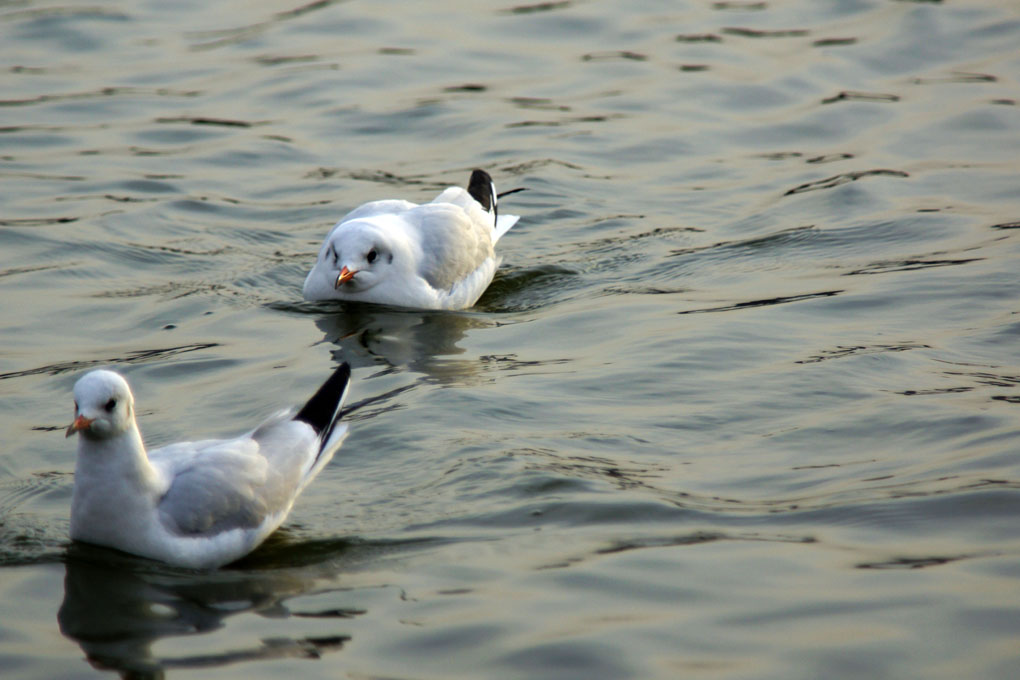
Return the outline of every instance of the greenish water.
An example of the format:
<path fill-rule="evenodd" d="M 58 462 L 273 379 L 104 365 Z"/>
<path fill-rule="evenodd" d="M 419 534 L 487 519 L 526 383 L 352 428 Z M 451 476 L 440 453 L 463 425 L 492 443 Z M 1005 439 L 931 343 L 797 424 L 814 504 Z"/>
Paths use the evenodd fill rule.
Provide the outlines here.
<path fill-rule="evenodd" d="M 0 673 L 6 678 L 149 677 L 338 678 L 1014 678 L 1020 658 L 1020 117 L 1020 12 L 1012 1 L 406 3 L 118 2 L 56 4 L 0 1 Z M 184 571 L 67 541 L 74 444 L 64 439 L 74 380 L 90 366 L 113 365 L 133 382 L 141 429 L 150 445 L 238 433 L 280 407 L 303 401 L 341 359 L 353 363 L 351 436 L 268 544 L 237 566 L 207 574 Z M 354 205 L 377 198 L 427 199 L 486 167 L 501 190 L 526 186 L 500 206 L 523 219 L 499 244 L 504 264 L 478 306 L 460 313 L 302 303 L 299 288 L 330 225 Z"/>

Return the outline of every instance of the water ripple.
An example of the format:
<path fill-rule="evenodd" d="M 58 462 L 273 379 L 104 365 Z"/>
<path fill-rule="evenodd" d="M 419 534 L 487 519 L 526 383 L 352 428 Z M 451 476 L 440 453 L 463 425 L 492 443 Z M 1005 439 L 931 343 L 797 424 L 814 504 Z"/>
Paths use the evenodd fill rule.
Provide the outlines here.
<path fill-rule="evenodd" d="M 0 281 L 5 282 L 0 328 L 0 562 L 0 611 L 0 673 L 16 678 L 81 675 L 83 661 L 130 676 L 231 666 L 259 679 L 318 656 L 370 677 L 666 678 L 711 675 L 789 677 L 1015 676 L 1015 584 L 1020 572 L 1016 263 L 1020 253 L 1015 76 L 1020 23 L 1008 3 L 736 1 L 702 3 L 534 2 L 495 4 L 305 2 L 272 7 L 239 3 L 49 5 L 29 0 L 0 9 L 6 64 L 0 115 Z M 151 443 L 235 433 L 313 388 L 338 360 L 354 365 L 348 440 L 265 547 L 230 569 L 196 573 L 66 542 L 74 451 L 60 433 L 74 374 L 101 365 L 121 366 L 145 393 L 144 429 Z M 498 245 L 502 263 L 479 305 L 453 314 L 300 300 L 300 286 L 330 225 L 359 203 L 388 197 L 425 201 L 485 167 L 503 190 L 527 187 L 504 204 L 522 219 Z M 70 644 L 48 645 L 59 626 Z"/>

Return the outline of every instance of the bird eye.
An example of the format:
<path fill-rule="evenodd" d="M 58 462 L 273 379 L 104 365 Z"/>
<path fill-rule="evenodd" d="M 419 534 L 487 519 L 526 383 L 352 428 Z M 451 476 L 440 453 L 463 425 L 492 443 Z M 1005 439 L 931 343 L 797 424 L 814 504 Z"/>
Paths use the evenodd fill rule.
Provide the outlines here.
<path fill-rule="evenodd" d="M 331 245 L 329 251 L 327 251 L 327 255 L 331 255 L 334 265 L 338 260 L 338 255 L 335 249 L 335 247 Z"/>
<path fill-rule="evenodd" d="M 366 255 L 366 259 L 369 264 L 373 263 L 377 257 L 377 252 L 374 248 Z"/>
<path fill-rule="evenodd" d="M 111 398 L 105 405 L 104 407 L 107 412 L 112 412 L 115 408 L 117 404 L 116 399 Z"/>
<path fill-rule="evenodd" d="M 75 413 L 78 413 L 79 409 L 78 403 L 75 399 L 74 404 L 74 409 Z"/>

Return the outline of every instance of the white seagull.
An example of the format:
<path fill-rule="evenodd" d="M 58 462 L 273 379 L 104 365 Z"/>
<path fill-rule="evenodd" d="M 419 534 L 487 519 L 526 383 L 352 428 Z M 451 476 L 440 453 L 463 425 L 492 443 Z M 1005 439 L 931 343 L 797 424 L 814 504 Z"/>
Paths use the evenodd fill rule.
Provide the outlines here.
<path fill-rule="evenodd" d="M 347 434 L 347 426 L 338 422 L 350 379 L 350 366 L 344 362 L 296 414 L 283 410 L 250 432 L 233 439 L 176 443 L 147 452 L 135 420 L 134 397 L 125 379 L 109 370 L 94 370 L 78 380 L 74 387 L 75 417 L 66 434 L 79 434 L 70 523 L 71 538 L 190 568 L 213 568 L 232 562 L 251 552 L 285 520 L 297 496 L 331 459 Z"/>
<path fill-rule="evenodd" d="M 347 300 L 423 309 L 462 309 L 474 304 L 491 282 L 500 261 L 493 251 L 495 243 L 519 220 L 519 216 L 497 214 L 497 198 L 520 189 L 498 195 L 490 175 L 483 170 L 473 170 L 467 189 L 449 186 L 431 202 L 419 205 L 403 200 L 383 200 L 366 203 L 347 214 L 333 227 L 322 245 L 316 263 L 304 282 L 303 293 L 306 300 Z"/>

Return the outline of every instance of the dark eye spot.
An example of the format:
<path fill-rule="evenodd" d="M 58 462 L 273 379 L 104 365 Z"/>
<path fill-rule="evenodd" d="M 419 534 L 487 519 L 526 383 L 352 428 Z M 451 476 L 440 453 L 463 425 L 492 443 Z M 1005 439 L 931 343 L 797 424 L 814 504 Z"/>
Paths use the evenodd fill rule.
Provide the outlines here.
<path fill-rule="evenodd" d="M 116 399 L 111 398 L 105 405 L 104 407 L 107 412 L 112 412 L 115 408 L 117 404 Z"/>
<path fill-rule="evenodd" d="M 333 245 L 332 244 L 327 252 L 327 257 L 331 256 L 334 264 L 338 261 L 338 255 Z"/>
<path fill-rule="evenodd" d="M 77 402 L 75 399 L 74 404 L 74 409 L 75 413 L 78 413 L 79 409 L 79 407 Z"/>
<path fill-rule="evenodd" d="M 366 255 L 366 259 L 369 264 L 373 263 L 377 258 L 378 253 L 374 248 Z"/>

